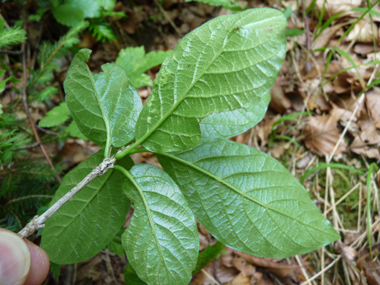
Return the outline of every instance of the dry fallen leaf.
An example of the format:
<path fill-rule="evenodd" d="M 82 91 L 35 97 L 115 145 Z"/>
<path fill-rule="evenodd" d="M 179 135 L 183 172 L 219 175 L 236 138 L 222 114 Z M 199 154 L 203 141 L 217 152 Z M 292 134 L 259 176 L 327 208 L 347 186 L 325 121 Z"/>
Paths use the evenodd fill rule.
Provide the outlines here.
<path fill-rule="evenodd" d="M 256 271 L 255 267 L 248 263 L 247 262 L 244 258 L 236 256 L 235 255 L 232 262 L 236 269 L 243 273 L 247 276 L 252 276 Z"/>
<path fill-rule="evenodd" d="M 299 266 L 296 264 L 285 264 L 276 262 L 275 259 L 267 258 L 261 258 L 257 257 L 244 253 L 236 251 L 234 252 L 239 256 L 243 258 L 248 262 L 254 265 L 265 268 L 267 270 L 281 277 L 286 277 L 299 270 Z"/>
<path fill-rule="evenodd" d="M 330 17 L 342 12 L 345 12 L 358 7 L 361 5 L 362 0 L 316 0 L 316 5 L 319 11 L 321 11 L 323 7 L 324 4 L 325 6 L 325 18 L 330 18 Z"/>
<path fill-rule="evenodd" d="M 364 249 L 364 250 L 359 251 L 358 255 L 359 257 L 357 261 L 358 268 L 363 272 L 366 279 L 368 285 L 376 285 L 380 284 L 380 260 L 376 258 L 375 260 L 372 260 L 371 256 L 368 249 Z M 373 254 L 375 256 L 379 255 L 380 244 L 376 244 L 372 246 Z"/>
<path fill-rule="evenodd" d="M 377 39 L 378 37 L 378 27 L 373 23 L 371 28 L 371 24 L 369 20 L 361 20 L 357 23 L 356 23 L 354 27 L 347 36 L 346 39 L 348 41 L 354 41 L 364 43 L 371 43 L 373 42 L 373 38 Z"/>
<path fill-rule="evenodd" d="M 361 131 L 363 132 L 356 136 L 354 140 L 350 146 L 350 149 L 354 152 L 358 154 L 363 155 L 369 158 L 380 159 L 379 145 L 380 143 L 380 136 L 376 129 L 376 125 L 372 125 Z"/>
<path fill-rule="evenodd" d="M 238 274 L 231 282 L 227 283 L 229 285 L 250 285 L 250 278 L 247 276 L 242 272 Z"/>
<path fill-rule="evenodd" d="M 376 125 L 376 127 L 380 129 L 380 90 L 379 88 L 375 88 L 374 90 L 366 95 L 366 104 L 368 111 L 369 116 L 371 121 Z"/>
<path fill-rule="evenodd" d="M 337 123 L 339 119 L 339 113 L 332 113 L 327 115 L 321 116 L 317 116 L 311 117 L 309 123 L 305 129 L 305 144 L 307 148 L 316 152 L 322 155 L 327 155 L 331 154 L 339 138 L 341 133 L 337 126 Z M 346 143 L 342 141 L 336 151 L 335 155 L 342 153 L 346 150 Z"/>
<path fill-rule="evenodd" d="M 291 108 L 291 104 L 290 100 L 286 97 L 281 86 L 277 83 L 276 84 L 275 82 L 270 91 L 271 96 L 271 100 L 269 106 L 269 107 L 273 109 L 279 113 L 282 113 L 288 109 Z"/>

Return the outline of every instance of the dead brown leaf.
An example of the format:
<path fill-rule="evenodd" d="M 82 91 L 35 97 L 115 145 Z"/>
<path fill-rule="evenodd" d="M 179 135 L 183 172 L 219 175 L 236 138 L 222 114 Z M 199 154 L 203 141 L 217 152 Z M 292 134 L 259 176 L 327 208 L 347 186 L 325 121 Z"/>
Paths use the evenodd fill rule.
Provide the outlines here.
<path fill-rule="evenodd" d="M 350 144 L 350 149 L 354 152 L 358 154 L 363 155 L 369 158 L 380 159 L 379 145 L 380 141 L 380 136 L 376 129 L 376 125 L 371 125 L 364 130 L 358 135 L 355 138 L 351 145 Z"/>
<path fill-rule="evenodd" d="M 266 145 L 268 141 L 269 135 L 272 129 L 272 125 L 282 116 L 278 114 L 279 115 L 277 115 L 271 119 L 268 119 L 266 116 L 256 127 L 256 133 L 261 142 L 261 146 L 262 146 Z"/>
<path fill-rule="evenodd" d="M 319 154 L 323 155 L 327 155 L 331 154 L 340 136 L 340 131 L 337 126 L 337 123 L 339 119 L 339 113 L 332 113 L 327 115 L 321 116 L 317 116 L 311 117 L 309 123 L 305 129 L 305 144 L 307 148 L 314 151 Z M 346 150 L 346 143 L 342 141 L 336 151 L 335 155 L 342 153 Z"/>
<path fill-rule="evenodd" d="M 329 44 L 330 39 L 332 38 L 339 29 L 341 27 L 338 25 L 334 25 L 334 26 L 326 28 L 317 38 L 312 44 L 312 50 L 328 46 Z M 320 53 L 318 52 L 314 55 L 318 55 Z"/>
<path fill-rule="evenodd" d="M 232 262 L 235 267 L 236 268 L 247 276 L 252 276 L 256 271 L 255 267 L 248 263 L 247 262 L 244 258 L 237 256 L 235 256 Z"/>
<path fill-rule="evenodd" d="M 229 285 L 250 285 L 250 278 L 242 272 L 238 274 L 231 282 L 227 283 Z"/>
<path fill-rule="evenodd" d="M 285 264 L 277 262 L 275 262 L 280 260 L 274 260 L 276 259 L 266 258 L 262 258 L 253 256 L 245 253 L 239 252 L 236 251 L 235 253 L 246 260 L 248 262 L 252 264 L 257 266 L 262 267 L 275 274 L 281 277 L 286 277 L 299 270 L 299 266 L 296 264 Z"/>
<path fill-rule="evenodd" d="M 363 19 L 356 23 L 354 27 L 349 33 L 346 38 L 347 41 L 355 41 L 363 43 L 371 43 L 373 42 L 373 38 L 377 39 L 379 34 L 378 31 L 378 27 L 373 23 L 371 28 L 371 24 L 369 20 L 365 19 Z"/>
<path fill-rule="evenodd" d="M 269 107 L 273 109 L 279 113 L 282 113 L 288 109 L 291 108 L 291 104 L 290 100 L 286 97 L 281 86 L 277 83 L 275 83 L 272 87 L 270 91 L 271 99 L 269 106 Z"/>
<path fill-rule="evenodd" d="M 365 250 L 361 250 L 358 254 L 359 258 L 357 261 L 358 268 L 363 272 L 367 280 L 366 280 L 368 285 L 376 285 L 380 284 L 380 260 L 378 259 L 372 260 L 371 256 L 368 249 L 363 249 Z M 379 254 L 380 244 L 376 244 L 372 246 L 373 254 L 375 256 Z"/>
<path fill-rule="evenodd" d="M 376 127 L 380 129 L 380 90 L 379 88 L 375 88 L 374 90 L 366 95 L 366 104 L 368 111 L 369 116 L 371 121 L 376 125 Z"/>
<path fill-rule="evenodd" d="M 319 11 L 321 11 L 323 7 L 324 4 L 325 8 L 325 18 L 329 18 L 339 13 L 348 11 L 354 8 L 356 8 L 360 6 L 362 1 L 360 0 L 316 0 L 316 5 Z"/>
<path fill-rule="evenodd" d="M 215 274 L 216 280 L 217 280 L 221 283 L 224 284 L 232 281 L 239 272 L 235 267 L 226 267 L 220 260 L 216 260 L 214 261 L 215 265 L 214 266 L 215 270 Z"/>

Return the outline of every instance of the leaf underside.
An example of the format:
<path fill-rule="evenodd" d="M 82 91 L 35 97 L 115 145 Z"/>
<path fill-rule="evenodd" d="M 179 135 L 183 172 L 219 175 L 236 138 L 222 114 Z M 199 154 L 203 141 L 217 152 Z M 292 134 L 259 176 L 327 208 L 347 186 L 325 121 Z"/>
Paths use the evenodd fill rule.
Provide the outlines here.
<path fill-rule="evenodd" d="M 206 117 L 200 122 L 200 126 L 202 138 L 229 138 L 237 135 L 243 133 L 254 126 L 263 119 L 267 109 L 267 107 L 271 98 L 269 92 L 262 97 L 256 97 L 252 102 L 251 108 L 247 109 L 238 109 L 231 111 L 227 111 L 219 113 L 214 113 Z"/>
<path fill-rule="evenodd" d="M 189 284 L 191 277 L 191 272 L 196 266 L 199 247 L 198 232 L 193 215 L 186 201 L 177 186 L 167 174 L 157 167 L 147 164 L 141 164 L 131 168 L 132 181 L 128 182 L 126 189 L 128 197 L 132 200 L 135 206 L 135 210 L 129 226 L 122 237 L 123 246 L 126 252 L 129 261 L 141 279 L 149 284 Z"/>
<path fill-rule="evenodd" d="M 199 124 L 201 119 L 211 114 L 243 108 L 248 110 L 262 98 L 267 95 L 276 78 L 283 61 L 286 50 L 284 31 L 286 23 L 283 13 L 277 10 L 266 8 L 249 10 L 235 14 L 216 18 L 206 23 L 189 34 L 182 39 L 172 53 L 164 62 L 154 83 L 152 92 L 138 119 L 136 127 L 136 140 L 150 150 L 156 152 L 166 152 L 189 149 L 200 143 L 201 135 Z"/>
<path fill-rule="evenodd" d="M 129 201 L 122 191 L 125 179 L 120 172 L 110 170 L 102 176 L 96 178 L 85 187 L 48 219 L 43 230 L 41 246 L 48 254 L 51 261 L 58 264 L 65 264 L 81 262 L 92 257 L 105 247 L 106 244 L 111 241 L 120 228 L 124 223 L 129 207 Z M 87 175 L 102 162 L 103 156 L 101 150 L 81 163 L 75 168 L 65 175 L 60 186 L 53 199 L 52 204 L 55 202 L 75 186 Z M 119 161 L 124 167 L 129 168 L 134 164 L 129 156 Z"/>
<path fill-rule="evenodd" d="M 309 252 L 340 238 L 331 225 L 321 214 L 317 207 L 312 203 L 307 192 L 291 174 L 275 159 L 253 148 L 223 139 L 207 139 L 191 150 L 180 152 L 176 154 L 161 154 L 157 156 L 165 171 L 171 176 L 187 199 L 198 221 L 213 235 L 222 243 L 237 250 L 261 257 L 281 258 Z"/>
<path fill-rule="evenodd" d="M 106 64 L 101 67 L 104 72 L 97 74 L 92 74 L 85 62 L 88 61 L 91 51 L 87 49 L 81 49 L 75 56 L 68 71 L 64 85 L 66 93 L 66 99 L 67 105 L 80 131 L 89 139 L 102 147 L 106 145 L 108 138 L 110 145 L 117 147 L 122 147 L 131 141 L 134 137 L 134 130 L 137 118 L 142 108 L 142 102 L 135 88 L 131 86 L 125 72 L 120 66 L 113 64 Z"/>

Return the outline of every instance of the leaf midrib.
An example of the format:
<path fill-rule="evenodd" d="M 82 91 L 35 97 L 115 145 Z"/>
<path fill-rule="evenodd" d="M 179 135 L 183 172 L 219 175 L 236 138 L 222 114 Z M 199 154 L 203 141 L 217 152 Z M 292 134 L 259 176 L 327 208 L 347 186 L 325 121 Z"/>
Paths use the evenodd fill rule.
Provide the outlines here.
<path fill-rule="evenodd" d="M 143 193 L 143 191 L 140 186 L 135 179 L 135 177 L 128 171 L 124 169 L 124 170 L 117 168 L 118 169 L 128 178 L 135 187 L 137 190 L 143 202 L 149 221 L 149 223 L 155 239 L 159 254 L 161 258 L 163 263 L 165 264 L 165 269 L 169 277 L 171 275 L 167 267 L 163 253 L 159 242 L 154 224 L 149 206 L 147 202 L 146 198 Z"/>
<path fill-rule="evenodd" d="M 270 211 L 276 212 L 298 222 L 306 227 L 310 227 L 318 231 L 322 231 L 320 229 L 312 226 L 312 224 L 306 224 L 303 222 L 287 214 L 280 211 L 260 202 L 246 194 L 246 193 L 237 188 L 233 185 L 227 182 L 221 178 L 190 162 L 173 155 L 166 153 L 159 153 L 159 155 L 165 156 L 191 167 L 207 176 L 208 176 L 214 179 L 232 190 L 243 197 L 264 208 L 267 210 L 272 210 Z"/>
<path fill-rule="evenodd" d="M 187 95 L 192 89 L 199 80 L 204 74 L 204 72 L 193 81 L 193 82 L 183 94 L 182 96 L 172 107 L 153 127 L 150 131 L 149 131 L 134 144 L 138 145 L 145 141 L 156 129 L 160 127 L 160 126 L 174 111 L 179 105 L 187 96 Z M 205 71 L 209 69 L 209 68 L 215 61 L 223 52 L 224 47 L 228 44 L 229 40 L 226 41 L 226 39 L 234 29 L 230 29 L 226 35 L 224 41 L 223 45 L 219 52 L 204 70 Z M 222 27 L 223 21 L 220 22 L 218 28 Z M 210 41 L 212 39 L 210 38 L 205 46 L 206 47 Z M 240 21 L 244 18 L 240 18 L 239 21 Z M 173 59 L 174 58 L 174 54 L 172 54 Z M 194 74 L 196 72 L 195 71 L 196 67 L 194 70 Z M 173 81 L 176 81 L 176 77 L 175 80 Z M 203 54 L 202 52 L 201 55 Z"/>
<path fill-rule="evenodd" d="M 106 143 L 104 153 L 104 157 L 108 158 L 109 156 L 109 152 L 111 140 L 111 136 L 109 124 L 107 117 L 106 117 L 104 109 L 99 95 L 95 86 L 95 81 L 94 83 L 92 74 L 93 75 L 89 69 L 87 64 L 84 62 L 85 67 L 92 85 L 96 99 L 98 103 L 99 108 L 100 108 L 104 123 L 105 123 L 106 129 L 106 134 L 107 138 L 106 139 Z"/>
<path fill-rule="evenodd" d="M 112 174 L 113 172 L 112 168 L 111 170 L 109 170 L 107 174 L 104 175 L 105 179 L 104 180 L 98 188 L 98 190 L 93 192 L 93 196 L 86 202 L 84 207 L 82 207 L 82 210 L 78 212 L 75 216 L 69 216 L 71 217 L 71 221 L 57 234 L 55 235 L 56 237 L 60 235 L 65 231 L 68 229 L 68 228 L 77 218 L 87 207 L 95 198 L 102 189 Z M 61 247 L 58 252 L 58 256 L 62 249 Z M 62 214 L 68 216 L 64 213 L 60 213 Z M 76 198 L 73 198 L 73 202 L 75 199 Z M 49 245 L 46 246 L 50 246 L 51 242 Z"/>

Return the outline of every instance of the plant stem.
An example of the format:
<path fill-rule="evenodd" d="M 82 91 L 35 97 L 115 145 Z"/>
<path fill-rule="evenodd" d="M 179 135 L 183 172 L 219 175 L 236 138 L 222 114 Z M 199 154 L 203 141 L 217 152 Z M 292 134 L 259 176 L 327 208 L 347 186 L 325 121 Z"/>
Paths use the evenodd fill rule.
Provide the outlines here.
<path fill-rule="evenodd" d="M 371 235 L 371 211 L 370 207 L 371 199 L 370 197 L 371 193 L 371 181 L 373 169 L 375 172 L 379 169 L 377 165 L 374 163 L 373 162 L 370 166 L 367 176 L 366 184 L 367 188 L 366 208 L 367 220 L 367 226 L 368 242 L 370 253 L 372 260 L 373 260 L 372 242 Z"/>
<path fill-rule="evenodd" d="M 96 178 L 106 173 L 109 169 L 114 168 L 114 164 L 117 160 L 113 157 L 109 158 L 105 158 L 101 164 L 91 171 L 91 173 L 87 175 L 84 179 L 68 192 L 52 206 L 45 212 L 40 216 L 35 216 L 18 234 L 21 238 L 25 238 L 29 236 L 40 229 L 44 227 L 45 221 L 49 218 L 61 207 L 68 201 L 77 193 L 89 183 Z"/>
<path fill-rule="evenodd" d="M 147 149 L 142 147 L 143 148 L 136 148 L 130 151 L 129 154 L 130 155 L 138 153 L 148 152 L 152 152 L 148 150 Z"/>

